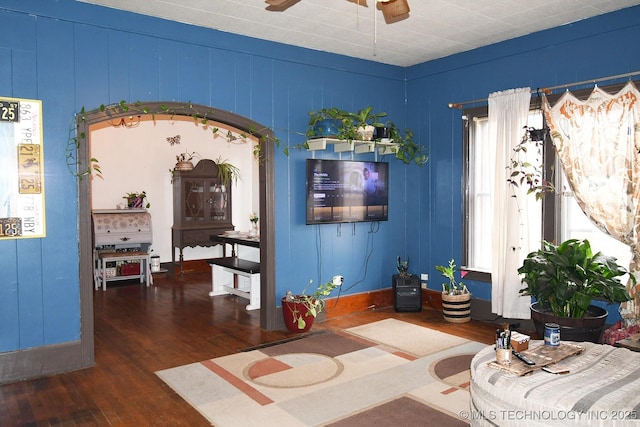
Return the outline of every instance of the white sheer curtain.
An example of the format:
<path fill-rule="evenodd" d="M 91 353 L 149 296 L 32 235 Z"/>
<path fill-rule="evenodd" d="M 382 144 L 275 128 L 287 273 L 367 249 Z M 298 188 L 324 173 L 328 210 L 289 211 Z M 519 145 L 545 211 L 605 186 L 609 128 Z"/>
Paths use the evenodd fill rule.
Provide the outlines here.
<path fill-rule="evenodd" d="M 552 108 L 544 96 L 543 107 L 555 148 L 579 205 L 588 217 L 601 229 L 615 238 L 629 245 L 632 253 L 632 258 L 629 270 L 640 279 L 640 190 L 640 93 L 630 81 L 621 91 L 612 95 L 597 87 L 593 91 L 587 100 L 581 101 L 567 90 Z M 634 300 L 621 306 L 621 312 L 628 324 L 634 324 L 640 317 L 640 294 L 628 283 L 628 288 Z"/>
<path fill-rule="evenodd" d="M 517 270 L 522 264 L 523 259 L 530 251 L 529 228 L 541 223 L 528 216 L 533 210 L 527 204 L 536 203 L 534 196 L 527 196 L 525 188 L 516 188 L 506 183 L 510 173 L 505 166 L 510 164 L 514 148 L 521 140 L 527 121 L 531 96 L 529 88 L 520 88 L 490 94 L 488 102 L 489 139 L 495 146 L 495 164 L 491 165 L 493 186 L 493 202 L 494 212 L 492 240 L 492 312 L 504 317 L 526 319 L 530 318 L 530 297 L 523 297 L 518 293 L 522 286 Z M 539 247 L 539 241 L 535 240 L 535 246 Z M 537 236 L 541 233 L 538 227 Z"/>

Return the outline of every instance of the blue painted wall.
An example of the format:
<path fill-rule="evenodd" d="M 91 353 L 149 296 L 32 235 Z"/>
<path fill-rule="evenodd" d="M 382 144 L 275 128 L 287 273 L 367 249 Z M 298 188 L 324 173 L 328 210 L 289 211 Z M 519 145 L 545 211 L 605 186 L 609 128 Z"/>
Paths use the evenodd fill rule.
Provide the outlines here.
<path fill-rule="evenodd" d="M 279 296 L 289 289 L 300 290 L 309 279 L 326 280 L 335 273 L 344 274 L 350 294 L 389 287 L 397 256 L 411 257 L 411 271 L 431 273 L 433 286 L 438 284 L 432 266 L 452 256 L 461 257 L 461 140 L 460 111 L 447 109 L 448 102 L 486 97 L 489 92 L 519 86 L 546 86 L 640 69 L 640 59 L 632 50 L 632 42 L 639 39 L 640 8 L 635 8 L 405 69 L 247 38 L 65 0 L 0 0 L 0 27 L 6 36 L 0 38 L 0 96 L 42 99 L 44 112 L 47 238 L 0 241 L 0 353 L 80 339 L 78 264 L 77 194 L 75 178 L 66 170 L 65 149 L 75 112 L 109 103 L 162 100 L 188 101 L 233 111 L 273 128 L 284 145 L 302 143 L 309 110 L 332 106 L 354 110 L 371 104 L 377 111 L 386 111 L 398 125 L 412 127 L 418 141 L 431 147 L 431 159 L 426 167 L 406 166 L 390 158 L 391 201 L 390 220 L 371 230 L 370 224 L 313 227 L 304 225 L 304 159 L 313 154 L 293 151 L 288 157 L 278 150 L 276 158 L 276 285 Z M 486 285 L 473 284 L 475 296 L 490 298 Z M 339 158 L 329 151 L 315 153 L 316 157 Z M 371 161 L 373 155 L 357 156 Z"/>
<path fill-rule="evenodd" d="M 407 69 L 408 123 L 424 136 L 420 140 L 431 148 L 431 159 L 426 168 L 420 171 L 420 179 L 425 188 L 424 199 L 420 211 L 425 214 L 409 226 L 419 230 L 420 238 L 430 243 L 419 255 L 421 268 L 439 279 L 439 275 L 432 266 L 445 263 L 452 256 L 460 261 L 462 253 L 462 133 L 461 110 L 448 108 L 449 103 L 487 98 L 491 92 L 520 87 L 543 88 L 627 73 L 640 70 L 640 57 L 637 53 L 637 42 L 640 38 L 640 7 L 634 7 L 591 19 L 560 27 L 449 57 L 414 66 Z M 491 283 L 469 282 L 471 291 L 481 299 L 491 299 Z M 609 307 L 610 314 L 608 322 L 616 321 L 619 316 Z M 435 287 L 441 282 L 431 280 Z"/>
<path fill-rule="evenodd" d="M 0 353 L 80 339 L 80 310 L 78 272 L 77 192 L 75 179 L 66 168 L 65 149 L 76 112 L 111 103 L 162 100 L 189 101 L 235 112 L 271 127 L 284 145 L 303 143 L 309 110 L 332 106 L 353 110 L 371 105 L 378 111 L 386 111 L 397 124 L 404 124 L 405 69 L 257 40 L 65 0 L 23 1 L 0 0 L 0 28 L 7 32 L 0 39 L 0 96 L 42 99 L 44 113 L 47 237 L 42 239 L 0 241 Z M 283 295 L 287 289 L 299 292 L 310 279 L 327 281 L 332 274 L 343 274 L 350 284 L 364 275 L 364 261 L 369 235 L 368 225 L 360 224 L 336 237 L 335 227 L 309 227 L 304 224 L 304 160 L 311 154 L 296 151 L 287 157 L 279 150 L 275 162 L 277 185 L 277 293 Z M 353 293 L 388 287 L 395 263 L 389 254 L 389 236 L 399 234 L 404 222 L 402 208 L 405 167 L 392 159 L 392 182 L 399 188 L 394 194 L 393 220 L 385 223 L 375 235 L 366 278 L 349 292 Z M 394 239 L 392 254 L 407 252 L 400 240 Z M 330 151 L 314 154 L 319 157 L 337 157 Z M 361 159 L 373 159 L 373 155 L 364 155 Z"/>

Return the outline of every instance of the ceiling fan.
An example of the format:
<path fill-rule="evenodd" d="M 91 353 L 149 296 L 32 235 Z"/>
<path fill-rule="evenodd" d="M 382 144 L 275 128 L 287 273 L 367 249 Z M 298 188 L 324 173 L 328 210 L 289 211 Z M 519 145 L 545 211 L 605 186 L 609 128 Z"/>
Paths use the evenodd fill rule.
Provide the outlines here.
<path fill-rule="evenodd" d="M 408 0 L 374 0 L 382 12 L 387 23 L 392 23 L 407 18 L 410 11 Z M 264 0 L 268 5 L 265 10 L 272 11 L 283 11 L 299 2 L 301 0 Z M 368 7 L 367 0 L 347 0 L 357 4 Z"/>

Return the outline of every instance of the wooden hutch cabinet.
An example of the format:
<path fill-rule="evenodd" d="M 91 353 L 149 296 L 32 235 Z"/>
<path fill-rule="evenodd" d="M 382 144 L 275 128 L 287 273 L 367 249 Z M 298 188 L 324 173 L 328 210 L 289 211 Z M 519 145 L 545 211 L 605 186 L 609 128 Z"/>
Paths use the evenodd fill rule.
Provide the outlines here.
<path fill-rule="evenodd" d="M 217 163 L 208 159 L 201 159 L 191 171 L 175 170 L 173 174 L 173 216 L 172 239 L 172 265 L 175 266 L 175 248 L 179 249 L 180 272 L 183 273 L 183 247 L 208 247 L 221 244 L 211 240 L 211 236 L 221 234 L 225 231 L 234 229 L 231 219 L 232 209 L 231 182 L 223 182 L 219 176 Z"/>

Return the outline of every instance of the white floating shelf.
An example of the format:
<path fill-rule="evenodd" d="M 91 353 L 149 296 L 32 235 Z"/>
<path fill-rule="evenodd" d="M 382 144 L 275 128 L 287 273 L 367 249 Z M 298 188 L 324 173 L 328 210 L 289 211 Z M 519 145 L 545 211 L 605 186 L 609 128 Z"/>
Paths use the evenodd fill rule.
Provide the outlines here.
<path fill-rule="evenodd" d="M 327 139 L 325 138 L 315 138 L 317 139 L 313 139 L 307 140 L 308 150 L 311 151 L 323 150 L 326 149 Z"/>
<path fill-rule="evenodd" d="M 364 141 L 360 141 L 356 146 L 354 150 L 357 154 L 371 153 L 375 151 L 375 144 L 374 142 Z"/>
<path fill-rule="evenodd" d="M 325 150 L 327 147 L 327 145 L 333 145 L 334 149 L 334 152 L 348 152 L 354 150 L 354 145 L 356 141 L 349 141 L 330 138 L 317 138 L 313 139 L 307 140 L 308 150 L 311 151 Z"/>
<path fill-rule="evenodd" d="M 390 142 L 388 143 L 377 143 L 376 145 L 378 148 L 378 154 L 380 155 L 395 154 L 397 153 L 399 148 L 399 144 L 397 143 Z"/>
<path fill-rule="evenodd" d="M 349 141 L 330 138 L 316 138 L 314 139 L 307 140 L 308 150 L 310 151 L 325 150 L 328 144 L 334 146 L 334 152 L 346 152 L 353 151 L 357 154 L 374 153 L 377 147 L 379 155 L 393 154 L 397 153 L 399 145 L 398 143 L 388 142 L 364 141 L 357 140 Z"/>
<path fill-rule="evenodd" d="M 352 141 L 341 141 L 339 142 L 332 142 L 332 143 L 334 147 L 334 152 L 347 152 L 354 151 L 354 142 Z"/>

